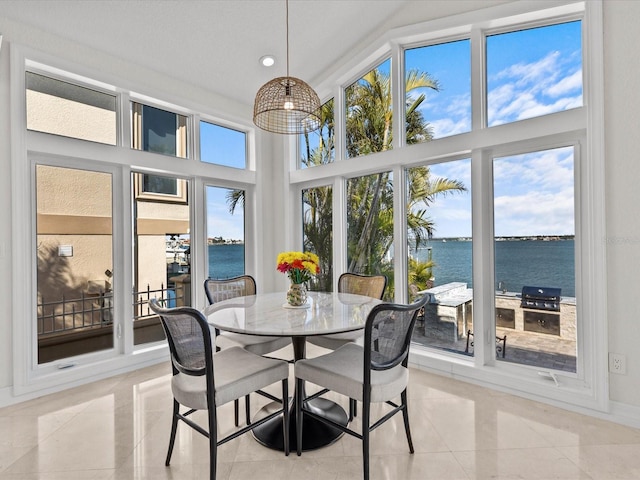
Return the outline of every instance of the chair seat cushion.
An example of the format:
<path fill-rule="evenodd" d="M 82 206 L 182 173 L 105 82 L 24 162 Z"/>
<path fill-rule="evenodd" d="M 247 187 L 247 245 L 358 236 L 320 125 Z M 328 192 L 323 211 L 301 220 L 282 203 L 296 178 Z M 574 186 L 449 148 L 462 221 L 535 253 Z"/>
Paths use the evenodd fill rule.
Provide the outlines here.
<path fill-rule="evenodd" d="M 308 342 L 315 345 L 332 350 L 336 350 L 347 343 L 356 342 L 362 344 L 364 340 L 364 330 L 358 330 L 356 331 L 328 335 L 314 336 L 307 337 Z"/>
<path fill-rule="evenodd" d="M 323 356 L 297 361 L 294 368 L 296 377 L 315 384 L 357 400 L 363 401 L 364 349 L 361 345 L 349 343 L 336 350 Z M 387 370 L 377 371 L 371 370 L 371 402 L 383 402 L 395 398 L 405 390 L 408 383 L 408 368 L 399 365 Z"/>
<path fill-rule="evenodd" d="M 239 346 L 252 353 L 259 355 L 265 355 L 281 349 L 290 345 L 291 341 L 289 337 L 262 336 L 254 335 L 250 335 L 228 332 L 221 332 L 216 338 L 216 345 L 223 350 L 235 346 Z"/>
<path fill-rule="evenodd" d="M 287 361 L 265 358 L 249 352 L 238 346 L 234 346 L 214 354 L 215 403 L 219 406 L 287 378 L 289 374 L 289 369 Z M 171 385 L 174 397 L 181 404 L 187 407 L 200 410 L 204 410 L 208 408 L 206 396 L 206 376 L 192 376 L 180 373 L 173 376 Z"/>

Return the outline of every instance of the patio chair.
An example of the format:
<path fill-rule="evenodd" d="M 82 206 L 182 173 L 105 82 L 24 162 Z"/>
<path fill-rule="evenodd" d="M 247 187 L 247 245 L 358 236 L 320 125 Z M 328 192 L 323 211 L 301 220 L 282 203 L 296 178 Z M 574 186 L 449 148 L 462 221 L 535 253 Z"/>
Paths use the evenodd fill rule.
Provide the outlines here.
<path fill-rule="evenodd" d="M 364 346 L 353 342 L 346 344 L 334 351 L 322 356 L 297 361 L 294 367 L 297 393 L 304 391 L 304 382 L 310 382 L 324 388 L 321 391 L 304 399 L 299 395 L 296 399 L 296 414 L 297 454 L 301 455 L 302 443 L 303 415 L 307 415 L 362 440 L 364 480 L 369 480 L 369 455 L 370 433 L 397 413 L 402 411 L 409 452 L 414 452 L 410 431 L 407 407 L 408 357 L 412 333 L 419 309 L 427 302 L 429 296 L 424 296 L 418 301 L 409 305 L 383 303 L 374 307 L 367 317 L 364 335 Z M 363 411 L 361 416 L 362 430 L 358 432 L 330 419 L 319 415 L 305 405 L 307 401 L 325 394 L 329 392 L 335 392 L 363 402 Z M 371 425 L 370 418 L 372 402 L 387 404 L 392 407 L 391 411 Z M 399 405 L 391 401 L 399 396 L 401 400 Z M 374 339 L 374 329 L 377 333 Z"/>
<path fill-rule="evenodd" d="M 216 480 L 217 447 L 257 427 L 278 415 L 283 414 L 284 452 L 289 455 L 288 362 L 281 360 L 264 358 L 236 346 L 214 353 L 210 329 L 206 319 L 201 312 L 189 307 L 166 309 L 160 307 L 153 298 L 149 303 L 151 309 L 160 317 L 170 347 L 172 370 L 171 386 L 173 395 L 173 413 L 169 445 L 165 465 L 169 466 L 176 437 L 178 422 L 182 421 L 209 439 L 210 465 L 210 480 Z M 280 381 L 282 384 L 282 408 L 218 440 L 217 427 L 217 407 Z M 208 420 L 206 430 L 188 417 L 198 410 L 207 410 Z M 181 413 L 181 406 L 186 407 L 188 411 Z"/>

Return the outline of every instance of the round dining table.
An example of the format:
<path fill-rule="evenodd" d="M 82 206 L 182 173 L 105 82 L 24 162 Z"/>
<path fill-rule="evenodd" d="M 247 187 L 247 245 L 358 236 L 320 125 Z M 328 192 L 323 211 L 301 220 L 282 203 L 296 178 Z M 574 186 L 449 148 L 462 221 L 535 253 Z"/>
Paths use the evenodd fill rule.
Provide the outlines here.
<path fill-rule="evenodd" d="M 210 325 L 221 330 L 243 334 L 290 337 L 293 345 L 294 361 L 305 358 L 306 338 L 310 336 L 349 332 L 363 329 L 368 315 L 374 306 L 382 303 L 380 300 L 361 295 L 342 293 L 309 292 L 307 303 L 300 307 L 291 307 L 286 302 L 286 292 L 274 292 L 233 298 L 209 305 L 204 311 Z M 312 450 L 334 443 L 344 432 L 309 417 L 303 417 L 303 450 Z M 254 429 L 253 434 L 258 442 L 273 449 L 284 450 L 284 443 L 281 417 L 277 417 Z M 343 425 L 348 424 L 348 417 L 342 406 L 324 398 L 316 398 L 308 401 L 308 406 L 320 415 L 324 415 Z M 296 395 L 306 396 L 305 392 L 294 391 L 289 407 L 291 413 L 290 432 L 289 438 L 292 445 L 296 445 L 296 422 L 294 408 Z M 267 405 L 264 409 L 274 408 Z"/>

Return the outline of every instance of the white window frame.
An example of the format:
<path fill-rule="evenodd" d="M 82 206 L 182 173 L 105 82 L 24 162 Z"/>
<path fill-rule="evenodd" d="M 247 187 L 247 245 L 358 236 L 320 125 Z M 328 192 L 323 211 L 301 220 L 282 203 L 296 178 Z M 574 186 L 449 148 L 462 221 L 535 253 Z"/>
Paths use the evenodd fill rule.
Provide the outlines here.
<path fill-rule="evenodd" d="M 474 285 L 493 285 L 492 158 L 508 153 L 541 150 L 558 146 L 575 145 L 576 288 L 580 327 L 578 335 L 578 371 L 574 374 L 555 374 L 558 385 L 549 377 L 537 373 L 542 369 L 496 362 L 494 350 L 494 302 L 491 289 L 474 289 L 474 319 L 477 332 L 474 359 L 469 359 L 428 348 L 413 348 L 410 360 L 417 367 L 486 384 L 530 397 L 560 403 L 572 409 L 585 408 L 608 411 L 608 395 L 606 305 L 606 286 L 599 283 L 606 275 L 604 236 L 605 232 L 604 163 L 602 2 L 557 1 L 541 6 L 536 2 L 516 2 L 392 30 L 354 57 L 350 69 L 339 72 L 324 81 L 316 90 L 325 98 L 334 97 L 336 155 L 333 163 L 303 170 L 292 167 L 290 173 L 290 203 L 300 202 L 302 190 L 320 184 L 334 186 L 334 265 L 336 275 L 346 264 L 346 230 L 343 197 L 346 178 L 392 169 L 394 173 L 395 238 L 403 240 L 395 245 L 395 279 L 406 278 L 406 253 L 403 249 L 406 227 L 404 223 L 404 171 L 408 167 L 464 157 L 471 158 L 472 177 Z M 393 95 L 405 95 L 399 87 L 403 82 L 403 47 L 458 39 L 467 35 L 472 42 L 472 132 L 404 147 L 404 122 L 394 122 L 394 150 L 350 159 L 344 159 L 344 88 L 391 54 Z M 484 33 L 509 30 L 509 26 L 537 26 L 582 19 L 583 39 L 583 107 L 539 117 L 487 128 L 486 101 L 483 93 L 484 69 Z M 302 218 L 295 209 L 291 209 L 294 230 L 302 232 Z M 394 100 L 394 118 L 403 118 L 404 103 Z M 405 301 L 407 287 L 396 285 L 396 301 Z M 293 238 L 292 248 L 300 248 L 302 239 Z M 297 158 L 290 158 L 290 165 L 297 165 Z"/>
<path fill-rule="evenodd" d="M 17 44 L 12 44 L 10 59 L 11 116 L 12 257 L 12 325 L 13 395 L 24 399 L 45 394 L 166 360 L 167 348 L 165 342 L 133 346 L 133 308 L 131 300 L 132 247 L 131 171 L 175 176 L 190 182 L 192 197 L 190 215 L 192 239 L 200 239 L 192 245 L 192 279 L 195 285 L 201 285 L 205 277 L 205 255 L 201 246 L 206 244 L 204 184 L 243 189 L 247 192 L 245 211 L 245 268 L 253 275 L 262 273 L 257 248 L 258 219 L 256 213 L 259 174 L 256 170 L 256 140 L 260 138 L 251 124 L 235 116 L 204 110 L 200 103 L 167 96 L 162 92 L 138 93 L 125 80 L 72 63 Z M 35 234 L 35 162 L 52 165 L 113 173 L 113 230 L 114 348 L 41 365 L 37 364 L 37 339 L 34 333 L 37 264 L 34 259 Z M 115 146 L 26 130 L 25 74 L 27 70 L 114 94 L 117 98 L 117 141 Z M 131 149 L 130 101 L 136 101 L 188 116 L 188 158 L 176 158 L 159 154 Z M 199 162 L 197 122 L 199 118 L 245 132 L 247 137 L 247 160 L 245 170 Z M 203 308 L 206 303 L 203 289 L 193 289 L 193 304 Z"/>

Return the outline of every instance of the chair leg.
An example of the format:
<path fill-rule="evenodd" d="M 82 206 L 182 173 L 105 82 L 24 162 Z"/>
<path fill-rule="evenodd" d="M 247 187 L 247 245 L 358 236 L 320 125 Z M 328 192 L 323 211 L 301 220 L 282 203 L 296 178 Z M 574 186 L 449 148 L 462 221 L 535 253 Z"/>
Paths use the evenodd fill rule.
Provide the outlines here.
<path fill-rule="evenodd" d="M 217 466 L 217 444 L 216 413 L 215 408 L 208 410 L 209 443 L 210 455 L 210 480 L 216 480 Z"/>
<path fill-rule="evenodd" d="M 363 400 L 361 423 L 362 421 L 362 442 L 363 464 L 363 480 L 369 480 L 370 470 L 370 420 L 371 404 L 369 396 L 367 394 Z"/>
<path fill-rule="evenodd" d="M 246 394 L 245 399 L 245 414 L 246 424 L 249 425 L 251 424 L 250 405 L 250 396 Z"/>
<path fill-rule="evenodd" d="M 174 398 L 173 405 L 172 422 L 169 445 L 165 463 L 166 466 L 169 466 L 175 441 L 176 434 L 177 430 L 178 419 L 179 409 L 179 404 Z"/>
<path fill-rule="evenodd" d="M 239 425 L 239 401 L 237 398 L 234 402 L 234 418 L 235 426 L 238 427 Z"/>
<path fill-rule="evenodd" d="M 288 379 L 283 379 L 282 397 L 283 413 L 283 436 L 284 448 L 285 456 L 288 456 L 290 452 L 290 441 L 289 437 L 290 419 L 290 414 L 288 402 Z"/>
<path fill-rule="evenodd" d="M 411 436 L 409 422 L 408 410 L 407 397 L 407 392 L 405 388 L 401 395 L 401 399 L 403 407 L 403 410 L 402 410 L 406 434 L 409 447 L 410 453 L 414 454 L 414 449 Z"/>
<path fill-rule="evenodd" d="M 295 404 L 296 416 L 296 451 L 298 456 L 300 456 L 302 451 L 303 418 L 303 414 L 302 409 L 303 401 L 302 394 L 304 387 L 303 380 L 296 378 L 296 387 L 295 394 L 296 400 Z"/>
<path fill-rule="evenodd" d="M 349 421 L 350 421 L 354 420 L 352 419 L 357 416 L 357 400 L 353 399 L 350 398 L 349 409 Z"/>

